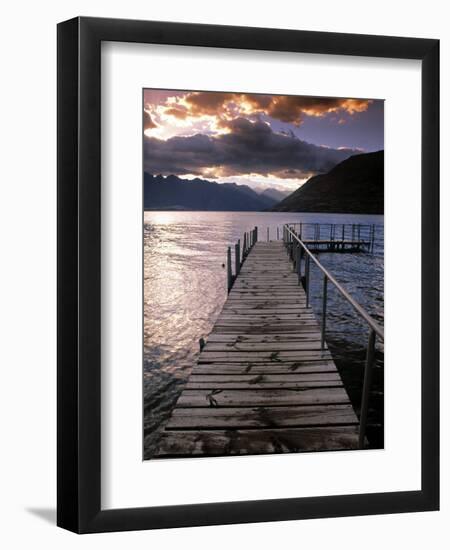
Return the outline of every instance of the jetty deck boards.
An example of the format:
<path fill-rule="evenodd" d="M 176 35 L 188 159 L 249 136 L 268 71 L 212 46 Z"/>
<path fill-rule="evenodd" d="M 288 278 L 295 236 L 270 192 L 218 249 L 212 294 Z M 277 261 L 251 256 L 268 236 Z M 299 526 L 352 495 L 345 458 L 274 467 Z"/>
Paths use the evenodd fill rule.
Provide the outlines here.
<path fill-rule="evenodd" d="M 257 242 L 244 262 L 205 346 L 163 432 L 155 457 L 207 456 L 352 449 L 358 448 L 358 421 L 331 355 L 327 348 L 321 349 L 320 328 L 311 308 L 307 308 L 305 293 L 292 269 L 281 241 Z"/>

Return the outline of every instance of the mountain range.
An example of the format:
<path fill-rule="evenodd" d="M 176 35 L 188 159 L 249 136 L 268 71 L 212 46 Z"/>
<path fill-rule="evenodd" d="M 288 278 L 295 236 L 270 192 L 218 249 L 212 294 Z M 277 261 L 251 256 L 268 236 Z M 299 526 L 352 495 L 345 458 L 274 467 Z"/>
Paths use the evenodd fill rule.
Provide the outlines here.
<path fill-rule="evenodd" d="M 314 176 L 295 191 L 288 195 L 276 189 L 269 188 L 259 193 L 248 186 L 234 183 L 218 183 L 198 178 L 186 180 L 173 175 L 166 176 L 144 173 L 144 210 L 248 211 L 311 212 L 383 214 L 384 209 L 384 151 L 377 152 L 354 155 L 339 163 L 327 173 Z"/>
<path fill-rule="evenodd" d="M 271 211 L 288 212 L 309 212 L 384 214 L 384 151 L 354 155 L 338 164 L 326 174 L 322 174 L 311 177 L 306 183 L 276 205 Z"/>
<path fill-rule="evenodd" d="M 239 185 L 235 183 L 224 183 L 220 184 L 198 178 L 190 180 L 182 179 L 174 175 L 165 176 L 144 173 L 144 210 L 190 210 L 213 211 L 261 211 L 270 209 L 287 195 L 275 189 L 266 189 L 263 193 L 258 193 L 246 185 Z"/>

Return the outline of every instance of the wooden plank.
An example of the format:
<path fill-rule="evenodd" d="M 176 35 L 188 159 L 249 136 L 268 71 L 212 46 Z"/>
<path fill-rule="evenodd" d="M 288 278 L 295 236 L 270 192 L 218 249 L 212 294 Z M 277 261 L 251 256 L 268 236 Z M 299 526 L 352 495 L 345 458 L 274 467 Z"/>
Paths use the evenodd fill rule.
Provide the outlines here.
<path fill-rule="evenodd" d="M 228 334 L 223 334 L 219 332 L 212 332 L 208 337 L 207 343 L 224 342 L 259 342 L 263 343 L 268 342 L 296 342 L 320 340 L 321 336 L 320 332 L 316 331 L 317 332 L 302 332 L 282 334 L 272 334 L 268 333 L 264 334 L 246 334 L 242 333 Z"/>
<path fill-rule="evenodd" d="M 269 270 L 261 271 L 257 272 L 257 270 L 242 270 L 238 279 L 237 278 L 237 282 L 247 281 L 251 282 L 255 281 L 256 282 L 261 281 L 262 283 L 269 282 L 275 280 L 279 282 L 285 283 L 292 282 L 297 285 L 298 281 L 298 277 L 293 271 L 287 271 L 280 274 L 279 272 L 275 270 Z"/>
<path fill-rule="evenodd" d="M 289 282 L 280 281 L 276 281 L 273 279 L 268 280 L 265 282 L 255 282 L 254 279 L 242 280 L 238 279 L 233 286 L 234 289 L 273 289 L 281 290 L 288 289 L 294 290 L 295 289 L 299 289 L 299 285 L 297 281 Z"/>
<path fill-rule="evenodd" d="M 318 389 L 314 388 L 296 389 L 276 389 L 266 390 L 262 389 L 246 390 L 218 390 L 214 392 L 207 390 L 193 390 L 185 389 L 180 396 L 177 403 L 177 407 L 211 407 L 218 406 L 222 407 L 251 406 L 302 405 L 348 403 L 348 397 L 346 391 L 342 388 L 331 387 Z"/>
<path fill-rule="evenodd" d="M 266 286 L 276 284 L 282 286 L 298 288 L 299 287 L 297 275 L 293 273 L 289 274 L 289 277 L 284 278 L 278 277 L 275 275 L 260 276 L 250 273 L 247 275 L 241 272 L 241 273 L 235 282 L 235 285 L 247 285 L 252 284 Z"/>
<path fill-rule="evenodd" d="M 282 333 L 288 331 L 292 331 L 292 332 L 309 328 L 312 331 L 317 331 L 317 326 L 313 321 L 309 322 L 304 320 L 300 323 L 299 319 L 295 324 L 293 321 L 287 322 L 279 321 L 279 323 L 272 321 L 265 322 L 247 321 L 248 322 L 243 321 L 223 320 L 223 319 L 218 322 L 217 328 L 220 329 L 230 328 L 234 331 L 238 330 L 243 333 L 249 333 L 278 332 Z"/>
<path fill-rule="evenodd" d="M 308 373 L 337 372 L 336 367 L 332 361 L 312 360 L 311 361 L 272 363 L 265 363 L 261 362 L 251 363 L 239 362 L 227 363 L 200 363 L 193 368 L 193 373 L 198 374 L 273 374 Z"/>
<path fill-rule="evenodd" d="M 314 426 L 327 426 L 347 424 L 357 424 L 357 419 L 351 405 L 314 405 L 305 407 L 271 407 L 207 408 L 180 408 L 174 410 L 171 418 L 166 426 L 167 429 L 224 429 L 263 428 Z"/>
<path fill-rule="evenodd" d="M 275 306 L 268 304 L 262 306 L 257 303 L 255 304 L 245 304 L 246 307 L 237 307 L 232 303 L 228 303 L 222 310 L 221 314 L 231 315 L 232 314 L 237 316 L 242 315 L 275 315 L 273 316 L 282 315 L 291 315 L 314 316 L 310 309 L 306 308 L 305 304 L 293 304 L 288 307 L 280 305 L 281 306 Z"/>
<path fill-rule="evenodd" d="M 277 260 L 278 266 L 274 263 L 273 267 L 268 267 L 267 264 L 263 265 L 245 266 L 242 267 L 238 280 L 254 277 L 262 279 L 271 278 L 275 278 L 278 280 L 282 280 L 296 277 L 296 274 L 292 267 L 286 268 L 279 267 L 285 263 L 282 259 Z"/>
<path fill-rule="evenodd" d="M 208 342 L 204 349 L 205 352 L 224 351 L 222 352 L 235 351 L 288 351 L 321 350 L 321 344 L 320 340 L 313 340 L 311 341 L 300 341 L 272 342 Z"/>
<path fill-rule="evenodd" d="M 328 427 L 302 428 L 287 428 L 271 430 L 243 430 L 229 431 L 213 430 L 191 431 L 170 431 L 163 432 L 155 458 L 202 456 L 239 455 L 270 453 L 297 452 L 308 452 L 330 450 L 341 450 L 356 449 L 358 445 L 358 429 L 353 426 L 326 426 Z"/>
<path fill-rule="evenodd" d="M 254 318 L 258 319 L 272 317 L 283 319 L 285 318 L 290 319 L 294 318 L 297 319 L 312 319 L 316 321 L 316 318 L 313 313 L 309 312 L 306 308 L 295 308 L 283 310 L 274 308 L 269 308 L 263 309 L 259 308 L 237 309 L 229 306 L 223 309 L 219 317 L 234 318 Z"/>
<path fill-rule="evenodd" d="M 243 374 L 244 375 L 230 374 L 226 375 L 222 374 L 205 375 L 197 374 L 194 370 L 187 383 L 193 382 L 198 383 L 233 383 L 244 382 L 248 384 L 261 383 L 276 383 L 289 381 L 296 382 L 304 382 L 311 381 L 315 382 L 326 381 L 341 381 L 340 377 L 337 371 L 330 373 L 302 373 L 292 372 L 289 374 L 271 374 L 267 375 Z"/>
<path fill-rule="evenodd" d="M 199 363 L 212 362 L 241 362 L 245 361 L 258 362 L 277 362 L 307 360 L 318 358 L 322 359 L 325 358 L 329 359 L 331 356 L 327 350 L 323 351 L 309 350 L 301 350 L 297 351 L 275 351 L 241 352 L 203 351 L 198 360 Z"/>
<path fill-rule="evenodd" d="M 237 287 L 233 287 L 228 296 L 228 301 L 252 301 L 257 300 L 265 302 L 266 301 L 271 301 L 278 300 L 285 304 L 289 303 L 286 299 L 287 295 L 296 301 L 302 303 L 306 303 L 306 297 L 302 286 L 299 285 L 289 291 L 273 289 L 269 291 L 265 289 L 257 290 L 238 289 Z"/>
<path fill-rule="evenodd" d="M 256 390 L 271 390 L 316 388 L 337 387 L 343 387 L 342 380 L 336 381 L 301 381 L 289 380 L 288 375 L 284 375 L 288 378 L 282 382 L 198 382 L 189 380 L 185 387 L 185 390 Z"/>
<path fill-rule="evenodd" d="M 192 374 L 187 383 L 184 389 L 246 389 L 250 390 L 255 389 L 279 389 L 296 388 L 319 387 L 335 387 L 342 386 L 342 382 L 338 372 L 332 373 L 318 373 L 300 374 L 296 373 L 279 375 L 251 374 L 253 375 L 200 375 Z"/>
<path fill-rule="evenodd" d="M 218 321 L 222 320 L 243 321 L 247 322 L 252 321 L 261 322 L 265 321 L 266 323 L 271 321 L 275 323 L 279 321 L 293 321 L 297 322 L 302 321 L 309 322 L 313 322 L 317 328 L 318 324 L 316 318 L 310 311 L 305 308 L 302 313 L 273 313 L 269 312 L 267 313 L 263 310 L 257 310 L 250 312 L 243 312 L 242 310 L 234 312 L 223 310 L 217 319 Z"/>
<path fill-rule="evenodd" d="M 245 334 L 279 333 L 284 334 L 290 331 L 295 332 L 301 331 L 306 333 L 309 332 L 313 333 L 317 331 L 317 324 L 311 323 L 307 324 L 303 323 L 299 327 L 299 323 L 295 324 L 287 323 L 279 323 L 276 325 L 270 323 L 264 324 L 246 324 L 242 323 L 238 324 L 231 322 L 224 322 L 215 326 L 215 330 L 225 334 L 230 333 L 234 334 L 238 330 Z"/>
<path fill-rule="evenodd" d="M 233 296 L 227 300 L 225 308 L 229 305 L 235 308 L 240 309 L 245 309 L 249 307 L 263 307 L 267 306 L 269 307 L 280 306 L 280 304 L 284 308 L 295 308 L 300 306 L 305 309 L 306 304 L 306 300 L 298 299 L 290 300 L 287 304 L 285 300 L 281 300 L 278 298 L 270 298 L 246 297 L 237 297 Z"/>
<path fill-rule="evenodd" d="M 218 316 L 218 321 L 231 321 L 236 322 L 243 321 L 247 323 L 254 322 L 271 322 L 275 323 L 279 321 L 300 321 L 302 320 L 312 322 L 317 325 L 314 315 L 310 313 L 276 314 L 266 314 L 263 312 L 258 313 L 254 312 L 247 314 L 235 314 L 224 312 Z"/>

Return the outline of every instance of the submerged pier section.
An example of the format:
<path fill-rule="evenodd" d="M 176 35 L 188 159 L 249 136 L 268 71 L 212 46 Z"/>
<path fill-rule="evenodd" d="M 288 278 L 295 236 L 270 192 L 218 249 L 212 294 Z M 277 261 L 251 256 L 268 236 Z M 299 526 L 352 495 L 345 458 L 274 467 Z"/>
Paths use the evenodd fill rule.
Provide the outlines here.
<path fill-rule="evenodd" d="M 208 456 L 353 449 L 359 448 L 359 423 L 337 369 L 324 339 L 324 327 L 319 324 L 308 302 L 298 269 L 294 269 L 288 255 L 283 241 L 257 242 L 257 232 L 252 232 L 245 246 L 244 263 L 237 262 L 236 275 L 231 279 L 228 297 L 187 383 L 163 432 L 155 458 L 197 456 Z"/>

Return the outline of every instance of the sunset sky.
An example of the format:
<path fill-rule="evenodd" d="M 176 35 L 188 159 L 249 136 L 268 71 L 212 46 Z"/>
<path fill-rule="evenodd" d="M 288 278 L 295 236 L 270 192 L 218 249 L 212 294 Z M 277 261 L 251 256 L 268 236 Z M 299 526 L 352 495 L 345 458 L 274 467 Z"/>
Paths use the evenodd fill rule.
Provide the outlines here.
<path fill-rule="evenodd" d="M 145 89 L 144 94 L 144 170 L 151 174 L 175 175 L 187 179 L 198 177 L 219 182 L 234 182 L 261 189 L 269 187 L 291 192 L 314 174 L 325 172 L 352 154 L 384 149 L 384 104 L 382 100 L 252 94 L 237 93 L 174 91 Z"/>

